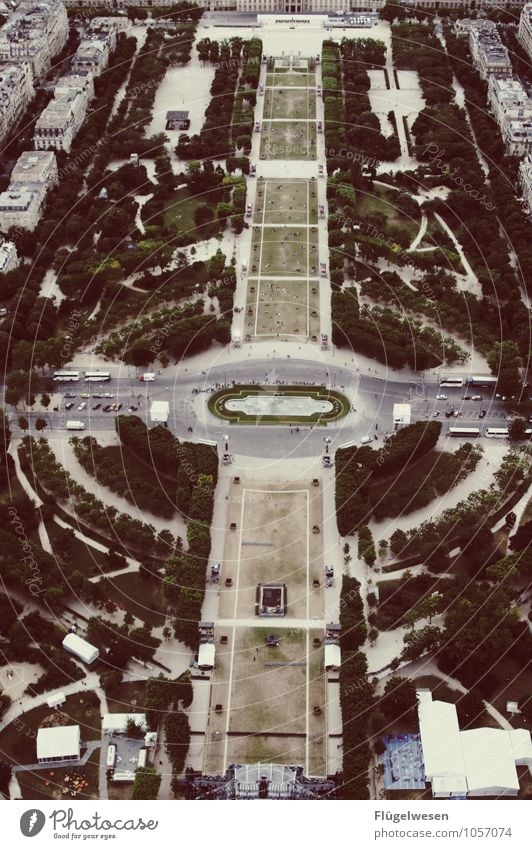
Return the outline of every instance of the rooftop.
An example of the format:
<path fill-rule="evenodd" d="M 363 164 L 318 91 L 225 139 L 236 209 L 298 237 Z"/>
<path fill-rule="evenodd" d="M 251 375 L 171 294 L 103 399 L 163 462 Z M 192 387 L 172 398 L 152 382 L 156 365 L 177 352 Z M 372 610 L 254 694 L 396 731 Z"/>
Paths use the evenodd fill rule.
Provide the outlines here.
<path fill-rule="evenodd" d="M 79 725 L 74 725 L 70 726 L 63 726 L 48 728 L 40 728 L 37 733 L 37 760 L 58 759 L 72 757 L 79 757 L 80 751 L 80 729 Z"/>
<path fill-rule="evenodd" d="M 49 151 L 25 151 L 20 156 L 11 174 L 11 185 L 19 183 L 20 184 L 41 183 L 45 182 L 51 169 L 55 164 L 55 156 L 53 152 Z"/>

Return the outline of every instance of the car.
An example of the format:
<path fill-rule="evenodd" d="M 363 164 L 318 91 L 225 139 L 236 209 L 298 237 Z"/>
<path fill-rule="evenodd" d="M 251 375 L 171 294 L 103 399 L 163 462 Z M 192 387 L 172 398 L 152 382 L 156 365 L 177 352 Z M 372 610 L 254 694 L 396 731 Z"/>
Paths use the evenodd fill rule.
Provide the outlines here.
<path fill-rule="evenodd" d="M 324 219 L 325 217 L 325 206 L 323 205 L 319 205 L 319 217 L 320 219 Z"/>
<path fill-rule="evenodd" d="M 486 415 L 486 410 L 481 410 L 479 414 L 479 419 L 483 419 Z"/>
<path fill-rule="evenodd" d="M 122 403 L 120 403 L 116 406 L 116 410 L 119 411 L 122 407 L 123 406 Z"/>
<path fill-rule="evenodd" d="M 452 411 L 446 411 L 445 413 L 445 417 L 448 418 L 452 417 L 453 414 Z"/>
<path fill-rule="evenodd" d="M 435 410 L 433 413 L 433 417 L 438 417 L 440 415 L 440 411 L 439 410 Z"/>
<path fill-rule="evenodd" d="M 93 399 L 99 399 L 104 397 L 103 395 L 98 393 L 99 394 L 94 394 L 92 395 Z"/>
<path fill-rule="evenodd" d="M 250 177 L 256 177 L 256 165 L 254 164 L 253 163 L 250 167 Z"/>
<path fill-rule="evenodd" d="M 65 410 L 68 411 L 72 409 L 74 405 L 72 402 L 70 402 L 65 404 Z"/>
<path fill-rule="evenodd" d="M 482 396 L 480 395 L 472 395 L 471 398 L 471 400 L 476 401 L 482 400 Z"/>
<path fill-rule="evenodd" d="M 323 131 L 323 125 L 322 121 L 318 121 L 317 124 L 317 131 L 318 133 L 322 133 Z"/>
<path fill-rule="evenodd" d="M 447 400 L 448 398 L 449 397 L 445 394 L 438 394 L 436 397 L 437 400 Z"/>
<path fill-rule="evenodd" d="M 319 164 L 318 167 L 318 173 L 319 177 L 323 177 L 324 175 L 324 166 L 321 164 Z"/>
<path fill-rule="evenodd" d="M 91 397 L 90 394 L 91 393 L 82 393 L 80 397 L 84 399 L 87 399 Z"/>
<path fill-rule="evenodd" d="M 463 400 L 472 400 L 471 397 L 472 396 L 466 395 L 464 397 L 463 395 Z"/>
<path fill-rule="evenodd" d="M 103 411 L 105 412 L 109 412 L 111 407 L 111 405 L 107 405 L 103 407 Z"/>
<path fill-rule="evenodd" d="M 109 398 L 113 398 L 114 397 L 112 393 L 108 392 L 107 393 L 103 393 L 105 394 L 101 397 Z"/>
<path fill-rule="evenodd" d="M 251 204 L 247 204 L 246 209 L 246 215 L 247 217 L 251 217 L 253 212 L 253 205 Z"/>
<path fill-rule="evenodd" d="M 66 398 L 75 398 L 77 394 L 68 392 L 63 396 Z"/>
<path fill-rule="evenodd" d="M 137 407 L 137 406 L 132 405 L 128 407 L 128 412 L 136 412 L 138 408 Z"/>
<path fill-rule="evenodd" d="M 320 96 L 322 95 L 322 87 L 321 85 L 317 85 L 317 95 Z"/>
<path fill-rule="evenodd" d="M 319 266 L 320 272 L 320 276 L 326 276 L 327 271 L 327 267 L 325 262 L 320 262 Z"/>
<path fill-rule="evenodd" d="M 99 410 L 102 404 L 98 403 L 91 408 L 94 410 Z"/>
<path fill-rule="evenodd" d="M 264 94 L 264 86 L 263 84 L 259 84 L 259 94 L 262 95 Z"/>
<path fill-rule="evenodd" d="M 260 122 L 255 122 L 255 132 L 260 132 L 261 128 L 261 126 Z"/>
<path fill-rule="evenodd" d="M 373 438 L 370 436 L 368 435 L 361 437 L 360 442 L 362 444 L 367 444 L 373 441 Z"/>
<path fill-rule="evenodd" d="M 87 405 L 87 403 L 86 402 L 82 402 L 78 407 L 78 411 L 83 411 L 86 409 Z"/>

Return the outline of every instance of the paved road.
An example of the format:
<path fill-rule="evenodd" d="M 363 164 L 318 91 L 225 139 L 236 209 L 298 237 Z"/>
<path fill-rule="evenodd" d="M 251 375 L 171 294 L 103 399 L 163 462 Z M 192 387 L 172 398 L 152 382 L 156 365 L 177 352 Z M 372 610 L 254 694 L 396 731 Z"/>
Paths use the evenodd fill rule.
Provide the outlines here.
<path fill-rule="evenodd" d="M 361 373 L 344 365 L 339 351 L 337 360 L 326 363 L 294 358 L 273 361 L 269 359 L 236 362 L 191 373 L 182 367 L 161 373 L 153 383 L 142 383 L 136 377 L 134 368 L 111 366 L 112 381 L 101 385 L 63 384 L 47 413 L 21 410 L 11 412 L 12 428 L 15 435 L 21 435 L 17 422 L 18 416 L 23 413 L 30 423 L 30 432 L 34 433 L 34 424 L 37 417 L 44 415 L 49 424 L 47 438 L 69 438 L 72 434 L 65 429 L 68 418 L 86 422 L 86 432 L 101 434 L 114 432 L 115 413 L 104 413 L 102 407 L 113 402 L 122 403 L 121 413 L 127 413 L 130 406 L 138 407 L 135 413 L 145 420 L 152 400 L 168 400 L 170 404 L 169 428 L 181 438 L 222 440 L 222 436 L 229 430 L 231 451 L 235 454 L 268 458 L 284 456 L 318 456 L 322 451 L 325 432 L 331 439 L 331 450 L 344 443 L 369 435 L 380 437 L 392 431 L 393 403 L 411 402 L 413 420 L 431 418 L 437 409 L 446 433 L 448 424 L 469 427 L 505 426 L 506 416 L 502 402 L 491 397 L 491 391 L 477 390 L 484 395 L 480 401 L 463 400 L 465 389 L 445 389 L 446 400 L 437 400 L 440 389 L 434 374 L 426 381 L 421 377 L 410 379 L 394 372 L 388 377 Z M 261 427 L 261 437 L 257 439 L 256 426 L 230 426 L 210 414 L 207 409 L 207 401 L 213 388 L 233 382 L 273 385 L 277 383 L 322 383 L 345 392 L 352 405 L 351 414 L 326 428 L 300 427 L 299 431 L 291 433 L 289 427 Z M 462 415 L 457 419 L 445 419 L 443 414 L 454 406 Z M 487 416 L 481 421 L 478 416 L 481 409 L 487 409 Z M 79 412 L 78 405 L 84 400 L 88 408 Z M 69 412 L 63 408 L 66 402 L 75 404 Z M 64 393 L 75 393 L 76 398 L 64 399 Z M 112 398 L 93 398 L 106 393 L 112 394 Z M 90 391 L 91 397 L 83 400 L 81 394 Z"/>

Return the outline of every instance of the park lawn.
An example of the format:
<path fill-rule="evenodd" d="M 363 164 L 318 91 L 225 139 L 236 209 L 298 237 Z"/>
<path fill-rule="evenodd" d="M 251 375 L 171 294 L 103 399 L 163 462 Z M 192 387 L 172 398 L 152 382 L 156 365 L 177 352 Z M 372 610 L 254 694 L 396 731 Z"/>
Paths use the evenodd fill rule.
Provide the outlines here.
<path fill-rule="evenodd" d="M 316 155 L 316 123 L 312 121 L 264 121 L 262 127 L 262 134 L 260 152 L 260 159 L 303 160 L 314 160 Z"/>
<path fill-rule="evenodd" d="M 107 696 L 108 711 L 111 713 L 145 712 L 145 680 L 121 683 L 112 696 Z"/>
<path fill-rule="evenodd" d="M 110 578 L 104 577 L 99 583 L 106 595 L 122 608 L 152 627 L 159 627 L 164 625 L 166 617 L 166 602 L 162 590 L 162 583 L 156 582 L 156 578 L 143 579 L 138 572 L 130 572 Z"/>
<path fill-rule="evenodd" d="M 200 195 L 193 195 L 188 188 L 178 188 L 167 201 L 163 214 L 164 220 L 164 226 L 173 229 L 180 237 L 179 242 L 183 245 L 194 243 L 205 236 L 201 234 L 203 228 L 197 228 L 195 222 L 194 215 L 197 208 L 204 205 L 212 206 L 215 215 L 217 202 L 211 198 L 207 192 Z M 217 230 L 216 222 L 214 220 L 211 226 Z"/>
<path fill-rule="evenodd" d="M 71 796 L 62 792 L 69 784 L 63 780 L 67 774 L 73 772 L 82 776 L 88 780 L 88 787 L 76 799 L 99 799 L 99 763 L 100 751 L 98 747 L 90 756 L 86 764 L 82 766 L 73 766 L 65 768 L 58 768 L 51 766 L 43 770 L 32 772 L 18 772 L 17 777 L 23 798 L 29 800 L 53 799 L 65 801 L 70 801 Z"/>
<path fill-rule="evenodd" d="M 415 220 L 408 218 L 396 207 L 397 193 L 380 186 L 374 186 L 370 194 L 357 192 L 357 199 L 356 212 L 360 220 L 366 220 L 368 216 L 377 213 L 382 214 L 387 219 L 381 226 L 375 225 L 375 230 L 382 230 L 383 236 L 387 236 L 386 231 L 388 227 L 400 227 L 407 232 L 412 242 L 418 231 L 421 219 L 421 215 Z"/>
<path fill-rule="evenodd" d="M 421 600 L 436 591 L 445 592 L 451 583 L 451 579 L 439 577 L 427 574 L 423 574 L 406 580 L 402 579 L 388 580 L 379 582 L 379 601 L 377 612 L 379 630 L 384 631 L 399 627 L 402 623 L 403 616 Z"/>

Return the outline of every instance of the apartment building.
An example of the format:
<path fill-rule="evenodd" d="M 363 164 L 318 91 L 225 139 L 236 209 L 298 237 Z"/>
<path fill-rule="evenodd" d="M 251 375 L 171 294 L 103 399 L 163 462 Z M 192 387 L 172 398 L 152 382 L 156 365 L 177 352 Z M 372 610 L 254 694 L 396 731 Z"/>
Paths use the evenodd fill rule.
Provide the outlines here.
<path fill-rule="evenodd" d="M 532 151 L 532 120 L 520 119 L 506 121 L 502 127 L 502 135 L 507 152 L 511 156 L 521 157 Z"/>
<path fill-rule="evenodd" d="M 7 241 L 0 241 L 0 274 L 4 274 L 18 267 L 18 259 L 16 246 L 13 242 Z"/>
<path fill-rule="evenodd" d="M 34 95 L 33 76 L 29 63 L 25 63 L 0 66 L 0 145 L 16 127 L 24 112 Z"/>
<path fill-rule="evenodd" d="M 512 66 L 507 49 L 502 44 L 496 27 L 493 22 L 486 21 L 485 26 L 471 28 L 469 35 L 469 44 L 473 62 L 481 77 L 486 81 L 491 73 L 512 74 Z"/>
<path fill-rule="evenodd" d="M 518 29 L 517 37 L 530 58 L 532 59 L 532 3 L 529 2 L 525 4 L 521 12 Z"/>
<path fill-rule="evenodd" d="M 109 59 L 110 49 L 109 41 L 97 38 L 86 39 L 82 40 L 75 55 L 72 60 L 72 70 L 77 73 L 82 72 L 88 72 L 95 76 L 99 76 L 107 67 Z"/>
<path fill-rule="evenodd" d="M 488 80 L 488 100 L 496 120 L 501 128 L 509 120 L 532 119 L 532 101 L 520 80 L 514 76 L 509 77 L 492 74 Z"/>
<path fill-rule="evenodd" d="M 11 180 L 7 190 L 0 194 L 0 230 L 6 232 L 13 227 L 22 228 L 33 231 L 37 225 L 45 198 L 48 190 L 58 182 L 58 170 L 54 152 L 30 151 L 21 154 L 11 174 Z"/>
<path fill-rule="evenodd" d="M 61 0 L 22 0 L 8 21 L 0 29 L 0 62 L 11 63 L 29 63 L 36 80 L 42 77 L 50 68 L 53 57 L 61 51 L 67 41 L 68 33 L 68 21 L 65 8 Z"/>
<path fill-rule="evenodd" d="M 54 98 L 43 111 L 36 122 L 33 139 L 35 150 L 44 150 L 55 149 L 70 152 L 73 140 L 81 127 L 85 117 L 90 99 L 94 93 L 92 75 L 87 74 L 74 74 L 60 78 L 55 88 Z"/>
<path fill-rule="evenodd" d="M 525 156 L 520 164 L 519 171 L 519 181 L 523 194 L 523 198 L 529 215 L 532 219 L 532 154 L 530 153 Z"/>

